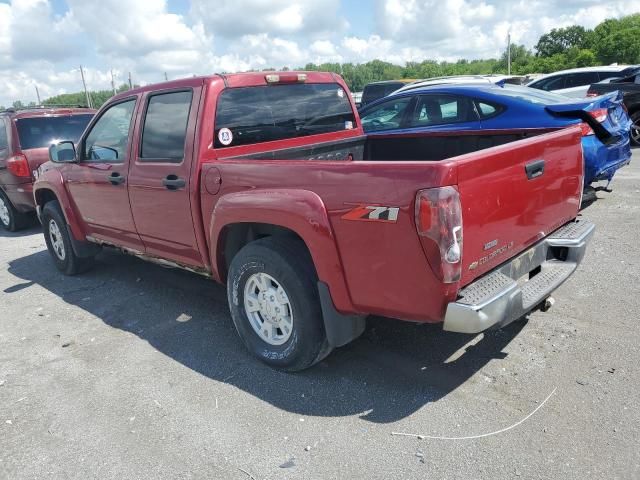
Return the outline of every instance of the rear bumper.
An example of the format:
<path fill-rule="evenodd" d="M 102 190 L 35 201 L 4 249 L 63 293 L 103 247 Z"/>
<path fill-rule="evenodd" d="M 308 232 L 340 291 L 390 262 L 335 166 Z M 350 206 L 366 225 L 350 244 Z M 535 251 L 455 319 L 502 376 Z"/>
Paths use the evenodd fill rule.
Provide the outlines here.
<path fill-rule="evenodd" d="M 596 228 L 591 222 L 581 219 L 566 224 L 528 250 L 462 289 L 457 300 L 448 304 L 444 321 L 444 330 L 462 333 L 478 333 L 493 327 L 504 326 L 534 310 L 574 272 L 584 257 L 587 244 Z"/>
<path fill-rule="evenodd" d="M 595 181 L 606 180 L 611 180 L 617 170 L 630 163 L 632 152 L 631 154 L 630 135 L 626 132 L 620 133 L 620 141 L 615 144 L 607 145 L 603 143 L 594 135 L 583 137 L 582 141 L 585 161 L 585 185 L 588 185 Z"/>

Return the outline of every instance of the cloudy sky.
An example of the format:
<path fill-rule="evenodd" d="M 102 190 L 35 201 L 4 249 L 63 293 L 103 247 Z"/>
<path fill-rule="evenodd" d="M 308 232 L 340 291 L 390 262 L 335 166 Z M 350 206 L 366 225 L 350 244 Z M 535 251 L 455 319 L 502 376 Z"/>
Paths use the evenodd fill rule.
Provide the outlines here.
<path fill-rule="evenodd" d="M 540 35 L 551 28 L 577 24 L 592 27 L 605 19 L 640 11 L 640 2 L 605 0 L 369 0 L 0 0 L 0 105 L 8 105 L 17 99 L 27 102 L 35 99 L 35 84 L 43 97 L 82 89 L 78 65 L 85 66 L 89 89 L 104 89 L 110 86 L 110 70 L 114 72 L 118 84 L 123 83 L 130 71 L 136 83 L 151 83 L 163 80 L 165 71 L 169 78 L 222 71 L 240 71 L 254 68 L 302 66 L 308 62 L 339 61 L 365 62 L 375 57 L 396 63 L 429 59 L 483 58 L 498 56 L 506 44 L 507 31 L 511 30 L 513 41 L 532 47 Z"/>

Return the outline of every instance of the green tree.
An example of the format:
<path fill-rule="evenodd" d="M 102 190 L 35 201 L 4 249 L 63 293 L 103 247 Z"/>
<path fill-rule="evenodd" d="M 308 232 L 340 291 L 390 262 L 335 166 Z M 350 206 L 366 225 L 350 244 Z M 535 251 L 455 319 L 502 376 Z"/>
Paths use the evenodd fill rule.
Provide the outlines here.
<path fill-rule="evenodd" d="M 553 29 L 548 33 L 541 36 L 535 48 L 538 56 L 545 57 L 550 57 L 556 54 L 563 53 L 568 49 L 576 47 L 580 49 L 588 47 L 591 41 L 591 36 L 592 32 L 581 26 L 574 25 L 569 27 Z"/>
<path fill-rule="evenodd" d="M 640 14 L 634 14 L 618 19 L 608 19 L 595 27 L 594 32 L 593 50 L 594 50 L 598 61 L 605 63 L 640 63 Z"/>

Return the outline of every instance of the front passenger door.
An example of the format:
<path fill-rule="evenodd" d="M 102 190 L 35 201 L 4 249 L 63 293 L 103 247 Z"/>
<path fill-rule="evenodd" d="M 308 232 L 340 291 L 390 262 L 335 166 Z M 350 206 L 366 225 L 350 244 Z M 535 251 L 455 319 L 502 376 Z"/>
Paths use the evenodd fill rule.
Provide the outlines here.
<path fill-rule="evenodd" d="M 130 206 L 127 184 L 127 176 L 130 154 L 130 136 L 137 98 L 133 97 L 115 103 L 102 112 L 78 145 L 78 164 L 66 164 L 61 171 L 71 194 L 71 198 L 88 229 L 91 236 L 103 241 L 142 252 L 144 247 L 136 231 Z"/>

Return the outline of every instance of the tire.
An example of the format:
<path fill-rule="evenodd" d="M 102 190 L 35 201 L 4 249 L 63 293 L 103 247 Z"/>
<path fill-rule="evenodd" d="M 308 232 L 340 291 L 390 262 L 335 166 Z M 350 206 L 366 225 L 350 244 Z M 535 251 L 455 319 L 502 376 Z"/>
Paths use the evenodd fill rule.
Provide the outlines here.
<path fill-rule="evenodd" d="M 631 143 L 635 146 L 640 146 L 640 110 L 631 115 L 631 119 L 633 123 L 631 134 Z M 635 133 L 633 132 L 635 127 Z"/>
<path fill-rule="evenodd" d="M 45 204 L 41 215 L 44 233 L 45 241 L 50 254 L 57 268 L 66 275 L 72 276 L 85 271 L 93 265 L 93 257 L 85 258 L 81 258 L 76 255 L 73 249 L 66 222 L 59 204 L 57 201 L 52 201 Z"/>
<path fill-rule="evenodd" d="M 18 212 L 3 191 L 0 190 L 0 226 L 6 230 L 12 232 L 20 230 L 28 226 L 30 222 L 30 218 L 29 215 Z"/>
<path fill-rule="evenodd" d="M 317 275 L 311 258 L 303 243 L 298 240 L 284 237 L 268 237 L 252 242 L 241 249 L 231 262 L 227 281 L 229 306 L 235 327 L 247 348 L 254 356 L 272 367 L 286 371 L 299 371 L 310 367 L 327 356 L 331 350 L 326 336 L 317 287 Z"/>

